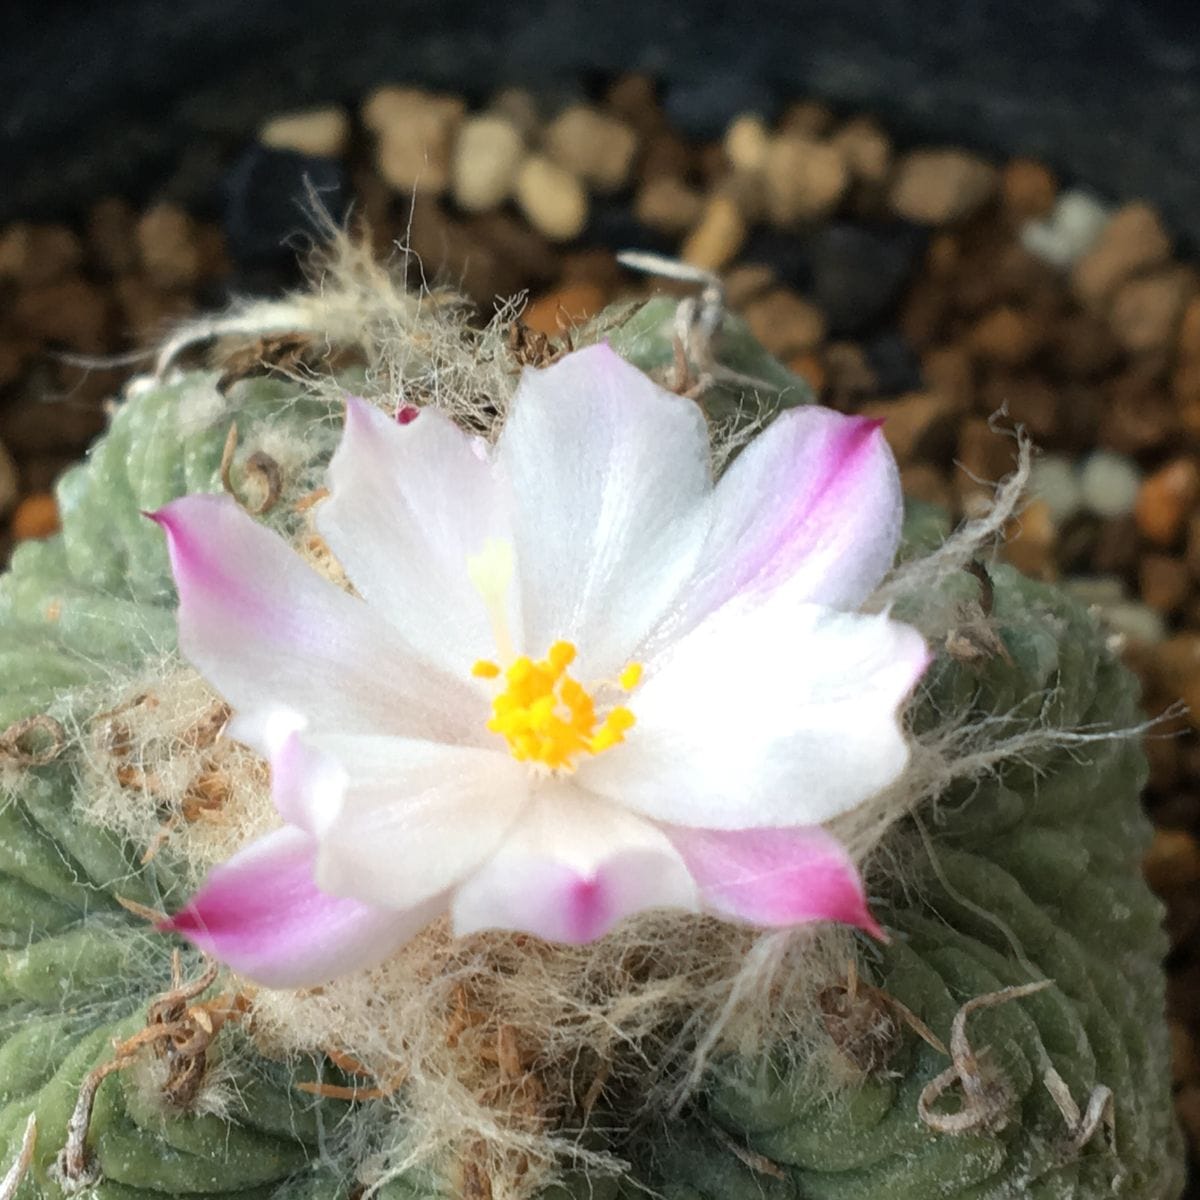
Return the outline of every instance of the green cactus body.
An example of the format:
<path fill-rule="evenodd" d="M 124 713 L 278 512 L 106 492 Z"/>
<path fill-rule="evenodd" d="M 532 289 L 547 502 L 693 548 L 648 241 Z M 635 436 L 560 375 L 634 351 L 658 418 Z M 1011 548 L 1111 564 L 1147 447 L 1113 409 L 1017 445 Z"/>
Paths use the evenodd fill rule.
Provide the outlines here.
<path fill-rule="evenodd" d="M 901 1022 L 885 1061 L 857 1069 L 831 1041 L 828 1060 L 788 1070 L 768 1046 L 759 1058 L 717 1058 L 699 1095 L 678 1119 L 617 1148 L 633 1162 L 631 1178 L 672 1200 L 891 1200 L 1121 1197 L 1172 1200 L 1180 1186 L 1179 1154 L 1171 1112 L 1162 1006 L 1160 910 L 1137 876 L 1146 830 L 1137 802 L 1145 770 L 1135 739 L 1111 739 L 1039 752 L 949 794 L 900 833 L 916 866 L 876 907 L 895 939 L 861 964 L 869 983 L 901 1003 L 944 1040 L 963 1002 L 1043 975 L 1055 982 L 1042 992 L 976 1012 L 968 1031 L 1007 1098 L 1003 1123 L 940 1133 L 918 1117 L 918 1097 L 949 1060 Z M 212 387 L 205 377 L 149 389 L 122 405 L 108 433 L 59 486 L 64 532 L 50 541 L 21 545 L 0 585 L 0 728 L 51 708 L 67 723 L 86 720 L 98 688 L 174 644 L 173 592 L 161 535 L 138 514 L 183 493 L 221 488 L 220 465 L 229 419 L 235 415 L 245 445 L 263 430 L 293 430 L 309 456 L 293 473 L 297 492 L 316 486 L 338 433 L 337 411 L 281 382 L 243 381 L 223 418 L 199 429 L 187 426 L 188 390 Z M 79 821 L 77 745 L 50 763 L 2 768 L 10 797 L 0 815 L 0 1164 L 14 1160 L 29 1113 L 37 1113 L 39 1144 L 19 1200 L 52 1200 L 63 1194 L 54 1167 L 84 1075 L 112 1057 L 112 1042 L 144 1027 L 147 1002 L 169 984 L 171 946 L 117 900 L 169 909 L 182 895 L 170 860 L 138 861 L 141 851 Z M 86 1145 L 99 1178 L 82 1193 L 100 1200 L 302 1198 L 340 1200 L 352 1194 L 352 1168 L 329 1152 L 350 1104 L 296 1090 L 298 1080 L 346 1081 L 329 1063 L 258 1061 L 248 1039 L 231 1029 L 216 1045 L 234 1082 L 225 1114 L 180 1114 L 155 1103 L 134 1072 L 113 1074 L 99 1086 Z M 1008 714 L 1015 731 L 1045 722 L 1067 729 L 1130 727 L 1138 720 L 1132 680 L 1106 650 L 1090 616 L 1060 593 L 1001 568 L 995 571 L 994 617 L 1006 652 L 968 665 L 940 655 L 915 725 L 931 724 L 939 713 Z M 1116 1142 L 1099 1132 L 1080 1148 L 1043 1079 L 1051 1066 L 1082 1110 L 1097 1084 L 1113 1089 Z M 650 305 L 610 334 L 616 346 L 647 369 L 669 362 L 668 307 Z M 796 390 L 783 401 L 807 398 L 803 387 L 734 328 L 728 362 L 739 372 Z M 386 1200 L 427 1200 L 455 1194 L 454 1184 L 425 1173 L 391 1180 L 377 1194 Z M 546 1200 L 642 1194 L 632 1182 L 576 1176 L 550 1188 Z M 945 535 L 929 513 L 910 520 L 909 550 Z M 712 402 L 718 420 L 734 413 L 740 394 L 726 387 Z M 287 533 L 291 509 L 284 504 L 265 518 Z M 953 1112 L 953 1089 L 937 1107 Z M 184 973 L 200 971 L 189 951 Z"/>

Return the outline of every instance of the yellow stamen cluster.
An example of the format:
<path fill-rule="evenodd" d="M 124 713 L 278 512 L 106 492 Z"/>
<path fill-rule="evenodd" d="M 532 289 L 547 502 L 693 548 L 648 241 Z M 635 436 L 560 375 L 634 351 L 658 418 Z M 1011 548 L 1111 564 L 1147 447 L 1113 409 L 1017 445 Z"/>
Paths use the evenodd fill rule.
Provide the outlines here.
<path fill-rule="evenodd" d="M 473 675 L 490 680 L 503 674 L 507 687 L 494 699 L 488 728 L 506 738 L 511 752 L 518 761 L 538 763 L 554 770 L 571 770 L 579 754 L 596 754 L 622 742 L 636 719 L 626 706 L 613 706 L 601 719 L 597 716 L 594 698 L 581 683 L 566 672 L 577 655 L 574 644 L 558 640 L 540 662 L 523 655 L 505 669 L 489 659 L 474 663 Z M 632 662 L 623 669 L 618 680 L 621 691 L 630 692 L 641 679 L 641 665 Z"/>

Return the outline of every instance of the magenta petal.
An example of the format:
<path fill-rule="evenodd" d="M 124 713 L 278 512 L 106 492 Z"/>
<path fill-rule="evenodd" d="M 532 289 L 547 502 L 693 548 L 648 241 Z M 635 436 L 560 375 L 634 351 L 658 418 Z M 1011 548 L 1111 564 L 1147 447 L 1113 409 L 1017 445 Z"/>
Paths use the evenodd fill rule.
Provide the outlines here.
<path fill-rule="evenodd" d="M 550 941 L 578 944 L 600 938 L 623 919 L 642 910 L 664 907 L 696 910 L 696 886 L 680 856 L 660 828 L 565 785 L 547 784 L 531 803 L 497 852 L 457 889 L 452 908 L 455 931 L 460 934 L 495 928 L 525 931 Z"/>
<path fill-rule="evenodd" d="M 302 831 L 287 826 L 250 844 L 227 862 L 212 871 L 202 887 L 183 909 L 161 924 L 161 929 L 180 933 L 200 949 L 249 978 L 267 987 L 312 987 L 343 974 L 378 963 L 418 932 L 444 907 L 444 898 L 408 911 L 392 911 L 325 894 L 313 884 L 315 841 Z"/>
<path fill-rule="evenodd" d="M 371 607 L 320 576 L 278 536 L 257 523 L 229 497 L 195 495 L 176 500 L 152 516 L 165 530 L 179 597 L 179 635 L 182 652 L 237 711 L 239 735 L 262 753 L 271 754 L 273 737 L 266 725 L 277 725 L 280 710 L 328 730 L 384 732 L 449 741 L 479 739 L 486 708 L 468 682 L 446 677 L 408 645 L 390 622 L 384 621 Z"/>
<path fill-rule="evenodd" d="M 738 594 L 764 595 L 785 586 L 793 602 L 811 602 L 842 609 L 858 608 L 892 564 L 898 544 L 902 517 L 902 500 L 896 464 L 876 421 L 807 406 L 786 412 L 748 446 L 721 479 L 714 494 L 712 525 L 683 609 L 671 627 L 678 634 Z"/>
<path fill-rule="evenodd" d="M 657 855 L 645 852 L 633 852 L 617 856 L 586 872 L 561 862 L 528 861 L 507 888 L 488 877 L 491 894 L 484 918 L 472 917 L 478 910 L 474 902 L 475 884 L 461 890 L 456 907 L 456 932 L 463 933 L 490 928 L 524 930 L 548 941 L 580 945 L 603 937 L 624 918 L 643 909 L 671 903 L 675 893 L 660 902 L 656 882 L 662 865 Z"/>
<path fill-rule="evenodd" d="M 708 907 L 717 913 L 761 926 L 788 926 L 818 921 L 831 921 L 852 925 L 882 939 L 886 935 L 873 917 L 866 902 L 861 875 L 839 841 L 821 827 L 720 831 L 679 827 L 663 827 L 695 878 Z"/>

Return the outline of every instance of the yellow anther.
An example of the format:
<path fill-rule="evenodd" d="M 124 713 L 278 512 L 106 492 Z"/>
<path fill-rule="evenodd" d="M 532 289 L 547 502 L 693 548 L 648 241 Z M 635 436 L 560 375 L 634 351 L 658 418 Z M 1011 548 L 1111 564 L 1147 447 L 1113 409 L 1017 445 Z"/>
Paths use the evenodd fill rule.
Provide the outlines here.
<path fill-rule="evenodd" d="M 545 661 L 557 674 L 561 674 L 574 660 L 576 656 L 576 648 L 572 643 L 565 641 L 558 641 L 552 645 Z"/>
<path fill-rule="evenodd" d="M 513 687 L 519 687 L 530 681 L 534 673 L 534 664 L 527 656 L 521 656 L 510 665 L 505 674 L 509 684 Z"/>
<path fill-rule="evenodd" d="M 618 677 L 618 681 L 622 690 L 628 692 L 637 687 L 642 677 L 643 667 L 641 663 L 631 662 L 623 668 Z"/>
<path fill-rule="evenodd" d="M 571 770 L 580 754 L 596 754 L 623 741 L 625 733 L 636 723 L 631 710 L 618 705 L 598 719 L 595 698 L 581 683 L 566 672 L 578 653 L 569 641 L 555 641 L 543 659 L 537 662 L 526 656 L 517 657 L 503 670 L 491 660 L 479 660 L 472 672 L 482 678 L 504 677 L 505 687 L 494 699 L 488 729 L 504 737 L 514 758 L 524 762 L 534 762 L 552 770 Z M 632 663 L 621 672 L 620 681 L 623 691 L 631 691 L 640 680 L 641 665 Z"/>

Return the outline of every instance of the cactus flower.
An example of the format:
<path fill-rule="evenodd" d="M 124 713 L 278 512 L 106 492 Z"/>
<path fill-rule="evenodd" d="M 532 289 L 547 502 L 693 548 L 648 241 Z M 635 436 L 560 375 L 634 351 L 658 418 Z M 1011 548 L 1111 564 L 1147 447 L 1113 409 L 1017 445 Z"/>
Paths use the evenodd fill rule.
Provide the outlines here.
<path fill-rule="evenodd" d="M 895 465 L 876 423 L 811 407 L 786 411 L 713 483 L 706 426 L 698 406 L 659 387 L 603 345 L 525 373 L 494 447 L 429 407 L 403 422 L 352 398 L 316 523 L 354 589 L 331 582 L 227 497 L 185 496 L 153 514 L 169 539 L 182 652 L 235 709 L 229 733 L 270 760 L 272 797 L 283 824 L 215 869 L 187 906 L 163 924 L 250 977 L 270 986 L 307 986 L 380 960 L 444 912 L 458 934 L 499 927 L 575 944 L 598 938 L 631 913 L 666 906 L 770 927 L 833 919 L 876 932 L 856 865 L 824 824 L 892 783 L 908 761 L 899 709 L 929 660 L 917 631 L 884 615 L 857 612 L 891 564 L 899 537 L 902 505 Z"/>

